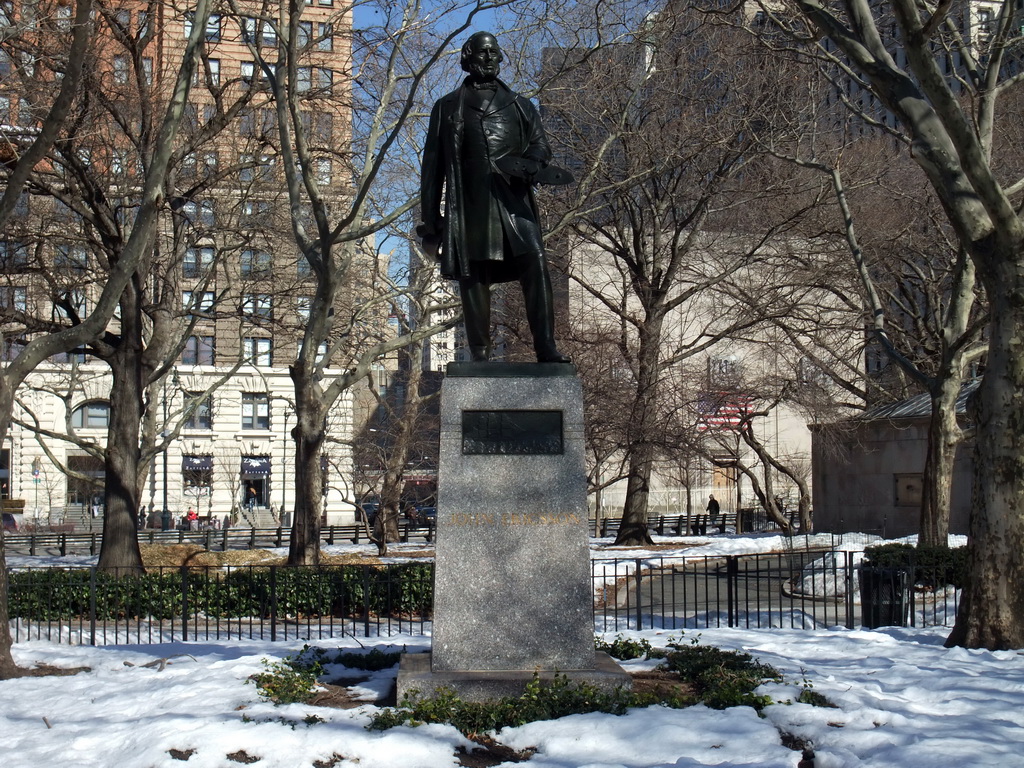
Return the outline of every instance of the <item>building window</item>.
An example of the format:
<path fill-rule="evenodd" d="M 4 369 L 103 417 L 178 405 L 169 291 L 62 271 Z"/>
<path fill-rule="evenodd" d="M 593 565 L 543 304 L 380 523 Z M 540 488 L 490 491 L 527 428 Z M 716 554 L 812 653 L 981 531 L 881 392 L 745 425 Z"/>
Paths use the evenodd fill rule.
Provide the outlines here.
<path fill-rule="evenodd" d="M 72 9 L 70 5 L 58 5 L 56 9 L 57 27 L 60 31 L 69 32 L 71 28 L 72 18 Z M 12 9 L 8 13 L 13 14 L 13 3 L 5 6 Z M 14 18 L 12 15 L 7 18 Z"/>
<path fill-rule="evenodd" d="M 274 177 L 274 171 L 276 159 L 273 155 L 260 155 L 258 162 L 258 179 L 261 181 L 271 181 Z"/>
<path fill-rule="evenodd" d="M 328 22 L 320 22 L 317 26 L 317 50 L 327 52 L 333 51 L 333 25 Z"/>
<path fill-rule="evenodd" d="M 299 296 L 297 298 L 296 311 L 303 323 L 308 323 L 311 314 L 312 296 Z"/>
<path fill-rule="evenodd" d="M 216 174 L 218 165 L 218 157 L 216 151 L 208 151 L 203 153 L 202 157 L 204 174 L 205 178 L 210 178 Z"/>
<path fill-rule="evenodd" d="M 71 419 L 72 428 L 93 429 L 103 429 L 108 427 L 109 423 L 110 406 L 107 402 L 98 401 L 84 404 L 73 411 Z"/>
<path fill-rule="evenodd" d="M 189 201 L 182 206 L 181 210 L 188 223 L 193 226 L 201 225 L 205 227 L 214 227 L 216 222 L 214 206 L 213 201 L 203 201 L 199 202 Z"/>
<path fill-rule="evenodd" d="M 331 92 L 333 85 L 333 70 L 329 68 L 319 67 L 315 69 L 317 81 L 317 88 L 327 93 Z"/>
<path fill-rule="evenodd" d="M 268 338 L 256 337 L 245 337 L 243 340 L 243 355 L 246 361 L 255 366 L 262 367 L 270 367 L 272 364 L 272 340 Z"/>
<path fill-rule="evenodd" d="M 253 166 L 255 162 L 254 154 L 249 153 L 241 153 L 239 157 L 238 173 L 240 182 L 245 183 L 250 183 L 253 179 Z"/>
<path fill-rule="evenodd" d="M 266 224 L 266 217 L 270 215 L 271 211 L 270 203 L 266 201 L 247 201 L 243 202 L 240 224 L 247 225 Z M 268 264 L 267 268 L 269 271 L 269 254 L 267 254 Z"/>
<path fill-rule="evenodd" d="M 212 268 L 214 261 L 214 249 L 211 247 L 203 247 L 199 248 L 190 248 L 186 249 L 183 259 L 183 277 L 188 278 L 198 278 L 203 276 Z"/>
<path fill-rule="evenodd" d="M 197 500 L 204 496 L 208 496 L 212 493 L 213 471 L 213 456 L 183 456 L 182 471 L 184 490 Z"/>
<path fill-rule="evenodd" d="M 215 300 L 215 293 L 212 291 L 183 291 L 183 309 L 192 312 L 202 312 L 207 313 L 212 311 Z"/>
<path fill-rule="evenodd" d="M 206 42 L 219 42 L 221 38 L 221 16 L 217 14 L 210 14 L 206 22 L 205 35 Z M 193 23 L 193 15 L 190 13 L 186 15 L 184 27 L 184 34 L 187 39 L 191 35 Z"/>
<path fill-rule="evenodd" d="M 181 355 L 181 364 L 186 365 L 215 365 L 215 337 L 211 335 L 204 336 L 191 336 L 187 339 Z"/>
<path fill-rule="evenodd" d="M 269 398 L 267 394 L 259 393 L 242 393 L 242 415 L 241 428 L 245 430 L 270 430 L 270 413 Z"/>
<path fill-rule="evenodd" d="M 264 89 L 269 87 L 269 81 L 262 67 L 251 61 L 243 61 L 240 65 L 240 71 L 243 82 L 249 85 L 255 85 L 259 88 Z"/>
<path fill-rule="evenodd" d="M 269 275 L 272 264 L 271 254 L 265 251 L 251 250 L 244 250 L 241 255 L 240 271 L 243 277 L 265 277 Z"/>
<path fill-rule="evenodd" d="M 145 10 L 139 10 L 137 16 L 137 34 L 138 38 L 143 38 L 147 36 L 150 30 L 149 25 L 149 13 Z"/>
<path fill-rule="evenodd" d="M 0 243 L 0 266 L 6 271 L 12 271 L 26 268 L 30 261 L 28 245 L 20 242 L 11 240 L 2 240 Z"/>
<path fill-rule="evenodd" d="M 153 57 L 144 57 L 141 59 L 144 83 L 148 86 L 152 86 L 153 82 Z"/>
<path fill-rule="evenodd" d="M 110 170 L 113 175 L 121 175 L 127 172 L 130 164 L 127 150 L 118 148 L 112 150 Z"/>
<path fill-rule="evenodd" d="M 723 388 L 729 388 L 737 386 L 739 382 L 740 368 L 737 358 L 732 355 L 726 356 L 712 357 L 708 359 L 707 386 L 712 390 Z"/>
<path fill-rule="evenodd" d="M 0 289 L 0 309 L 10 311 L 27 312 L 27 288 L 23 286 L 2 286 Z"/>
<path fill-rule="evenodd" d="M 220 87 L 220 67 L 221 63 L 220 59 L 207 58 L 204 64 L 204 68 L 207 80 L 207 84 L 212 87 Z M 198 68 L 196 74 L 195 84 L 199 85 L 200 71 Z"/>
<path fill-rule="evenodd" d="M 242 312 L 247 317 L 258 320 L 272 320 L 272 297 L 268 294 L 248 294 L 244 296 L 242 304 Z"/>
<path fill-rule="evenodd" d="M 297 67 L 297 92 L 302 93 L 308 92 L 312 86 L 312 67 Z"/>
<path fill-rule="evenodd" d="M 303 49 L 310 45 L 312 39 L 313 23 L 309 21 L 300 21 L 298 27 L 298 35 L 297 40 L 299 48 Z"/>
<path fill-rule="evenodd" d="M 115 84 L 126 84 L 128 81 L 129 67 L 129 63 L 127 55 L 115 55 L 113 58 L 113 80 Z"/>
<path fill-rule="evenodd" d="M 5 336 L 2 340 L 2 345 L 0 345 L 0 359 L 7 362 L 15 360 L 27 343 L 25 336 Z"/>
<path fill-rule="evenodd" d="M 57 245 L 55 251 L 54 267 L 57 271 L 68 273 L 84 273 L 88 270 L 89 264 L 88 251 L 84 248 L 80 246 L 62 245 Z"/>
<path fill-rule="evenodd" d="M 84 292 L 78 289 L 74 289 L 65 292 L 58 297 L 53 306 L 53 319 L 64 321 L 71 320 L 79 321 L 88 315 L 88 305 Z"/>
<path fill-rule="evenodd" d="M 323 185 L 329 185 L 332 180 L 332 163 L 331 158 L 319 158 L 315 160 L 315 177 L 318 184 Z"/>
<path fill-rule="evenodd" d="M 130 31 L 130 26 L 131 12 L 128 10 L 121 9 L 123 10 L 117 10 L 114 16 L 114 20 L 120 31 L 126 34 Z"/>
<path fill-rule="evenodd" d="M 910 474 L 894 474 L 894 481 L 895 497 L 894 501 L 896 506 L 920 507 L 922 500 L 923 487 L 922 482 L 922 476 L 919 472 Z"/>
<path fill-rule="evenodd" d="M 271 47 L 277 47 L 277 37 L 276 30 L 270 22 L 264 21 L 251 17 L 244 17 L 241 21 L 241 29 L 243 42 L 256 44 Z"/>
<path fill-rule="evenodd" d="M 326 145 L 330 143 L 333 133 L 333 115 L 329 113 L 304 111 L 300 113 L 300 119 L 302 127 L 307 137 L 318 143 Z"/>
<path fill-rule="evenodd" d="M 198 430 L 212 430 L 212 395 L 203 396 L 202 392 L 187 392 L 186 413 L 183 426 L 187 429 Z"/>

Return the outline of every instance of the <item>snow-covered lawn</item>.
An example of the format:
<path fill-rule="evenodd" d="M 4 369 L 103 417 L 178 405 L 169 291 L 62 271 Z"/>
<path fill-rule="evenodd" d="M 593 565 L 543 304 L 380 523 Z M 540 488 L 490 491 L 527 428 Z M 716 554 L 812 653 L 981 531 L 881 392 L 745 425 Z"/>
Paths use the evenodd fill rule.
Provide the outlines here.
<path fill-rule="evenodd" d="M 776 701 L 759 717 L 750 707 L 716 711 L 699 706 L 677 711 L 661 707 L 633 710 L 621 717 L 587 713 L 500 731 L 494 740 L 517 750 L 537 750 L 526 763 L 502 763 L 503 768 L 691 768 L 696 766 L 796 768 L 802 754 L 783 745 L 781 733 L 813 744 L 815 768 L 959 768 L 1024 766 L 1024 656 L 1019 652 L 967 651 L 942 647 L 947 629 L 775 630 L 721 629 L 625 632 L 624 637 L 645 638 L 655 646 L 692 641 L 746 651 L 782 672 L 787 682 L 761 688 Z M 322 766 L 337 768 L 433 768 L 459 765 L 456 748 L 474 746 L 453 728 L 433 724 L 374 733 L 365 729 L 376 706 L 370 702 L 352 709 L 291 705 L 276 707 L 262 700 L 248 677 L 264 670 L 263 659 L 275 661 L 299 651 L 301 643 L 237 642 L 91 647 L 33 641 L 14 645 L 15 659 L 22 665 L 88 666 L 91 670 L 67 677 L 30 677 L 0 682 L 0 757 L 4 768 L 34 768 L 58 765 L 141 768 L 225 768 L 256 757 L 259 768 Z M 782 550 L 785 543 L 767 536 L 687 538 L 687 550 L 623 551 L 596 545 L 594 558 L 723 555 Z M 324 648 L 429 649 L 429 636 L 314 642 Z M 355 684 L 354 697 L 370 700 L 390 689 L 394 668 Z M 807 683 L 838 706 L 828 709 L 793 703 Z M 39 559 L 11 558 L 13 566 L 39 565 Z M 628 669 L 647 669 L 657 662 L 624 662 Z M 166 665 L 143 666 L 162 657 L 170 660 Z"/>
<path fill-rule="evenodd" d="M 943 630 L 830 631 L 714 629 L 699 632 L 700 643 L 745 650 L 784 673 L 787 684 L 770 684 L 761 689 L 779 702 L 794 701 L 805 681 L 837 705 L 837 710 L 782 702 L 768 707 L 761 719 L 749 707 L 715 711 L 699 706 L 679 711 L 658 707 L 631 711 L 623 717 L 588 713 L 504 730 L 494 737 L 514 749 L 536 748 L 528 768 L 584 768 L 730 766 L 795 768 L 802 755 L 781 745 L 780 730 L 814 743 L 816 768 L 955 768 L 1024 765 L 1024 657 L 1019 653 L 943 649 Z M 15 645 L 16 660 L 23 665 L 89 666 L 91 671 L 68 677 L 36 677 L 0 682 L 0 731 L 4 768 L 35 768 L 43 766 L 177 768 L 237 766 L 226 755 L 258 757 L 261 768 L 330 765 L 357 768 L 435 768 L 458 765 L 456 747 L 472 745 L 450 726 L 402 727 L 381 733 L 366 731 L 373 704 L 345 710 L 296 704 L 278 707 L 262 701 L 247 677 L 263 670 L 262 658 L 279 659 L 298 650 L 296 645 L 261 643 L 187 644 L 90 648 L 35 642 Z M 427 638 L 408 637 L 362 643 L 371 647 L 407 646 L 410 651 L 427 650 Z M 648 631 L 625 634 L 662 646 L 681 635 Z M 388 687 L 393 671 L 379 673 L 361 688 L 369 696 Z M 160 657 L 171 657 L 165 668 L 141 666 Z M 626 662 L 628 668 L 648 668 L 653 662 Z M 311 714 L 323 722 L 302 722 Z M 189 754 L 186 763 L 171 754 Z M 684 643 L 699 635 L 687 631 Z"/>

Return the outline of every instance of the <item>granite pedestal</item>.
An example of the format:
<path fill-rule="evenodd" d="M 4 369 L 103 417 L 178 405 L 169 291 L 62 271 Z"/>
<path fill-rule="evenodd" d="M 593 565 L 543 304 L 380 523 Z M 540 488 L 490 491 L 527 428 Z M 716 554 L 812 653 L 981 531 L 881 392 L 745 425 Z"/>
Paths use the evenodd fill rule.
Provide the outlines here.
<path fill-rule="evenodd" d="M 520 693 L 536 672 L 545 680 L 556 673 L 606 689 L 629 685 L 629 676 L 603 655 L 599 658 L 594 649 L 581 385 L 571 364 L 517 365 L 485 363 L 450 366 L 441 392 L 441 437 L 438 486 L 432 653 L 403 657 L 398 683 L 399 701 L 408 693 L 427 697 L 439 687 L 449 687 L 468 700 L 482 700 Z"/>

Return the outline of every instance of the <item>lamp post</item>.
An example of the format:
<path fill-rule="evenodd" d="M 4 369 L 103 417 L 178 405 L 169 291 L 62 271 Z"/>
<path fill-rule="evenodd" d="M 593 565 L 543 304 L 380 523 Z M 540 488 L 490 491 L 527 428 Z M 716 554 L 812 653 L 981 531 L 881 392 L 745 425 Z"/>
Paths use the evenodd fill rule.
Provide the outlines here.
<path fill-rule="evenodd" d="M 284 520 L 286 505 L 286 501 L 287 483 L 285 470 L 286 466 L 288 439 L 288 430 L 287 425 L 289 413 L 287 401 L 283 408 L 283 436 L 282 451 L 281 474 L 281 519 Z"/>
<path fill-rule="evenodd" d="M 35 510 L 35 516 L 38 520 L 39 512 L 38 493 L 39 489 L 41 469 L 41 459 L 37 455 L 33 460 L 32 465 L 33 483 L 35 487 L 35 500 L 34 504 Z"/>

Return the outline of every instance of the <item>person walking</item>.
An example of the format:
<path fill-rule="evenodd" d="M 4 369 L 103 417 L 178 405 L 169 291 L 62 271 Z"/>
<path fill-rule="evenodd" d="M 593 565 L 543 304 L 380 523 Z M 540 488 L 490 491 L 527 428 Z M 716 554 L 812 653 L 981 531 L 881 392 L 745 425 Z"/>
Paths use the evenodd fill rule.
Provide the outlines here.
<path fill-rule="evenodd" d="M 713 494 L 710 494 L 706 510 L 709 519 L 712 526 L 718 527 L 718 521 L 720 514 L 720 504 Z M 719 528 L 719 532 L 721 533 L 723 529 Z"/>

